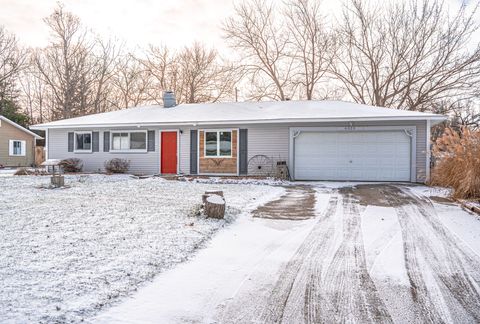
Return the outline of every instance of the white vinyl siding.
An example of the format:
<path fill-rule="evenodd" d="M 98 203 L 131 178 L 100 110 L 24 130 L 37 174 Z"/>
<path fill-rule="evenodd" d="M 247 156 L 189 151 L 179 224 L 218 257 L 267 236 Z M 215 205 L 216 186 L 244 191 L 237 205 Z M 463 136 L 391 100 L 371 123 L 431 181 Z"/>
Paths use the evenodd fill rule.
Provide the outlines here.
<path fill-rule="evenodd" d="M 182 128 L 181 127 L 182 131 L 179 135 L 179 140 L 180 142 L 178 146 L 179 148 L 178 156 L 179 158 L 179 170 L 180 174 L 189 174 L 190 172 L 190 128 Z"/>
<path fill-rule="evenodd" d="M 263 126 L 257 126 L 239 127 L 248 129 L 248 161 L 255 155 L 265 155 L 272 159 L 274 162 L 279 161 L 288 161 L 289 143 L 289 127 L 282 125 L 267 125 Z"/>
<path fill-rule="evenodd" d="M 155 130 L 155 151 L 135 153 L 113 152 L 103 152 L 104 135 L 104 131 L 112 131 L 111 129 L 102 128 L 92 130 L 99 132 L 99 152 L 94 152 L 90 154 L 80 154 L 73 152 L 68 152 L 68 132 L 75 131 L 71 129 L 49 129 L 48 136 L 48 153 L 50 159 L 62 159 L 74 157 L 80 158 L 84 163 L 83 171 L 87 172 L 98 172 L 104 170 L 104 162 L 114 158 L 123 158 L 130 161 L 130 173 L 139 174 L 155 174 L 159 173 L 159 151 L 158 147 L 159 143 L 159 133 Z M 117 129 L 113 131 L 116 133 Z"/>

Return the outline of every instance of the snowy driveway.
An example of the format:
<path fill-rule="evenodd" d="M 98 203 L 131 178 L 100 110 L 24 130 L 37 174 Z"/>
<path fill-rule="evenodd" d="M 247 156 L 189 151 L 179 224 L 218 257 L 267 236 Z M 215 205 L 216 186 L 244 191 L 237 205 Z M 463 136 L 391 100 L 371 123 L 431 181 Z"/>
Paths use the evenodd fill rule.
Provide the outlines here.
<path fill-rule="evenodd" d="M 248 323 L 252 322 L 273 323 L 389 322 L 402 323 L 441 322 L 471 323 L 480 321 L 480 238 L 480 223 L 477 217 L 466 212 L 445 200 L 429 196 L 431 190 L 426 187 L 394 185 L 359 185 L 355 187 L 332 188 L 316 185 L 316 218 L 304 220 L 285 220 L 244 217 L 215 237 L 207 248 L 201 251 L 194 259 L 158 276 L 153 282 L 125 301 L 101 314 L 95 321 L 105 322 L 184 323 Z"/>

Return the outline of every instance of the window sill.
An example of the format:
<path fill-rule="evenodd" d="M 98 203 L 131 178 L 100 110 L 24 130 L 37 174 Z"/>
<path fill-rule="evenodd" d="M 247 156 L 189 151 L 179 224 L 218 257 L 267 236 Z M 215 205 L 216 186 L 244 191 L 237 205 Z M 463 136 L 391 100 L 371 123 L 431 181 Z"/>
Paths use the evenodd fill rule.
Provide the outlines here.
<path fill-rule="evenodd" d="M 124 153 L 128 154 L 141 153 L 148 153 L 148 151 L 146 150 L 110 150 L 109 153 Z"/>
<path fill-rule="evenodd" d="M 73 153 L 78 154 L 84 154 L 93 153 L 93 151 L 91 150 L 75 150 L 77 151 L 73 151 Z"/>
<path fill-rule="evenodd" d="M 229 159 L 233 158 L 233 156 L 203 156 L 203 158 L 210 159 L 220 159 L 224 158 Z"/>

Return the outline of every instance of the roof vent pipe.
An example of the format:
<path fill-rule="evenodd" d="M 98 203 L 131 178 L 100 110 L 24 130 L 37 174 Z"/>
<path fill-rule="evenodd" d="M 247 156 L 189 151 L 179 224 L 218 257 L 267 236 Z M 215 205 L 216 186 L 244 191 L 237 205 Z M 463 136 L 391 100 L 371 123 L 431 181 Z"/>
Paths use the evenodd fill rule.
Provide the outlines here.
<path fill-rule="evenodd" d="M 163 102 L 164 108 L 170 108 L 176 106 L 176 100 L 175 95 L 173 91 L 165 91 L 163 94 Z"/>

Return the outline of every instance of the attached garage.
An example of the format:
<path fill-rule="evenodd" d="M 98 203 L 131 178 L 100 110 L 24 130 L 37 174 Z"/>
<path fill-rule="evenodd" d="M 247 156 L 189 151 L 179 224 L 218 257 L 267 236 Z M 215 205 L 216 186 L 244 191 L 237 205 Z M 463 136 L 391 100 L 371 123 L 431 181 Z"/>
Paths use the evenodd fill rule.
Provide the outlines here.
<path fill-rule="evenodd" d="M 415 153 L 415 128 L 404 128 L 363 128 L 359 129 L 311 128 L 293 129 L 292 133 L 294 176 L 296 180 L 371 181 L 414 181 L 415 171 L 414 157 Z"/>

